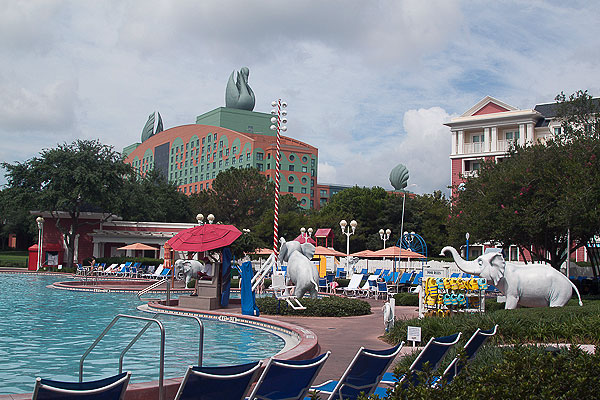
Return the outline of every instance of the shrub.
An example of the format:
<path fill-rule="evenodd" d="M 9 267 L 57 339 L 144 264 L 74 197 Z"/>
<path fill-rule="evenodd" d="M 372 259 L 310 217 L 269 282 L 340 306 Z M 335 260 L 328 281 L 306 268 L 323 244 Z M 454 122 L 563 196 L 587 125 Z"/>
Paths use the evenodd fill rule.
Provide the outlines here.
<path fill-rule="evenodd" d="M 371 313 L 371 308 L 368 302 L 357 299 L 353 299 L 337 296 L 329 296 L 317 299 L 304 298 L 300 299 L 301 304 L 306 307 L 306 310 L 294 310 L 283 300 L 280 301 L 273 297 L 257 298 L 256 302 L 262 314 L 271 314 L 308 316 L 325 317 L 341 317 L 348 316 L 367 315 Z M 278 303 L 280 308 L 278 313 Z"/>
<path fill-rule="evenodd" d="M 392 343 L 397 343 L 406 338 L 407 326 L 420 326 L 422 330 L 422 339 L 425 343 L 431 337 L 449 335 L 460 331 L 464 334 L 475 331 L 479 327 L 487 330 L 496 324 L 500 326 L 497 336 L 499 341 L 503 343 L 521 343 L 525 342 L 538 343 L 559 342 L 600 344 L 600 301 L 586 300 L 581 308 L 575 300 L 571 300 L 565 307 L 551 308 L 521 308 L 513 310 L 506 310 L 488 311 L 482 314 L 476 313 L 472 314 L 460 313 L 447 317 L 428 317 L 420 319 L 404 320 L 398 320 L 391 332 L 386 335 L 386 339 Z"/>
<path fill-rule="evenodd" d="M 506 348 L 484 347 L 473 363 L 469 365 L 448 385 L 433 389 L 424 385 L 402 389 L 396 388 L 385 398 L 390 399 L 426 399 L 433 398 L 437 400 L 456 399 L 466 400 L 475 399 L 572 399 L 597 398 L 597 388 L 600 383 L 600 351 L 593 354 L 586 353 L 576 346 L 570 348 L 553 351 L 535 346 L 518 346 Z M 423 379 L 432 374 L 424 373 Z"/>
<path fill-rule="evenodd" d="M 187 287 L 188 288 L 195 288 L 196 283 L 196 279 L 193 279 L 193 278 L 188 282 Z"/>
<path fill-rule="evenodd" d="M 398 293 L 394 295 L 395 301 L 397 306 L 417 306 L 418 308 L 419 302 L 419 298 L 418 294 L 413 293 L 409 293 L 403 292 L 405 293 Z"/>

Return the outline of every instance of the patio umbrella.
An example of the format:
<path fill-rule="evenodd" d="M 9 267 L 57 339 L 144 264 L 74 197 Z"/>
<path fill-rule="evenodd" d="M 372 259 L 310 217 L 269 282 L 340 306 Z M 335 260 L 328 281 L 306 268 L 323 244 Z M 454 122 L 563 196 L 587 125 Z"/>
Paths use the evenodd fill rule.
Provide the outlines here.
<path fill-rule="evenodd" d="M 118 248 L 118 250 L 158 250 L 158 248 L 141 243 L 138 243 L 140 242 L 128 245 Z"/>
<path fill-rule="evenodd" d="M 395 246 L 392 246 L 385 249 L 379 250 L 372 253 L 370 257 L 391 257 L 403 259 L 424 259 L 425 257 L 421 254 Z"/>
<path fill-rule="evenodd" d="M 323 246 L 317 246 L 314 254 L 317 255 L 331 256 L 344 257 L 347 255 L 332 248 L 328 248 Z"/>
<path fill-rule="evenodd" d="M 364 258 L 378 258 L 378 256 L 373 256 L 374 251 L 370 250 L 366 249 L 368 250 L 365 250 L 351 254 L 349 255 L 353 257 Z"/>
<path fill-rule="evenodd" d="M 234 225 L 214 224 L 204 224 L 180 232 L 167 241 L 173 250 L 178 251 L 186 251 L 197 252 L 208 251 L 228 246 L 236 240 L 242 233 Z"/>
<path fill-rule="evenodd" d="M 250 254 L 259 255 L 264 255 L 269 256 L 273 253 L 273 249 L 261 248 L 259 248 Z"/>

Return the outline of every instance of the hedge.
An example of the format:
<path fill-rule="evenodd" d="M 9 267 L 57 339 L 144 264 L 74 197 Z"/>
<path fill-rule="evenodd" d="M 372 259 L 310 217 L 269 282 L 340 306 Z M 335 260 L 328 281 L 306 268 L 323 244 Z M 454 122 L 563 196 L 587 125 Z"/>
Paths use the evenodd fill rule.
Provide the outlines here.
<path fill-rule="evenodd" d="M 371 307 L 369 303 L 363 300 L 347 298 L 338 296 L 330 296 L 317 299 L 305 298 L 300 299 L 301 303 L 307 310 L 294 310 L 288 305 L 286 301 L 280 301 L 273 297 L 256 298 L 256 302 L 259 309 L 262 314 L 271 314 L 307 316 L 318 317 L 339 317 L 365 315 L 371 314 Z"/>

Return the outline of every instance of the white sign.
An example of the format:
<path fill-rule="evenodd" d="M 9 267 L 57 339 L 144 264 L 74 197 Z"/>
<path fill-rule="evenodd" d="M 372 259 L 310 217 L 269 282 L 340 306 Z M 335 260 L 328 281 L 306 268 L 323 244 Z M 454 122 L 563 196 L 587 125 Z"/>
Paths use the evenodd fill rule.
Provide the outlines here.
<path fill-rule="evenodd" d="M 445 272 L 444 269 L 430 268 L 424 268 L 423 273 L 423 277 L 425 278 L 432 277 L 436 278 L 440 277 L 444 277 Z"/>
<path fill-rule="evenodd" d="M 407 341 L 420 342 L 421 340 L 421 327 L 418 327 L 408 326 L 407 339 Z"/>

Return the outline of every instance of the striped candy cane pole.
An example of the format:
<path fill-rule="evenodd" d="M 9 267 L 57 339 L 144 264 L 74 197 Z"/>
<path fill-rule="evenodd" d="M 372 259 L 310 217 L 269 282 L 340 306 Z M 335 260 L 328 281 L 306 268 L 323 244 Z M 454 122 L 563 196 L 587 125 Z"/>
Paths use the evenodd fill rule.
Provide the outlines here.
<path fill-rule="evenodd" d="M 273 249 L 276 258 L 278 255 L 278 217 L 279 207 L 280 185 L 280 162 L 281 156 L 280 152 L 281 148 L 280 141 L 281 143 L 281 130 L 285 131 L 287 128 L 282 125 L 282 114 L 284 114 L 281 109 L 286 107 L 286 103 L 279 100 L 272 102 L 272 107 L 277 107 L 270 112 L 275 116 L 270 120 L 274 123 L 270 126 L 272 130 L 276 130 L 277 135 L 276 146 L 276 156 L 275 179 L 274 220 L 274 226 Z"/>

